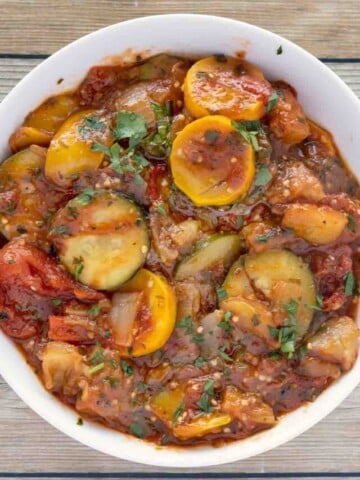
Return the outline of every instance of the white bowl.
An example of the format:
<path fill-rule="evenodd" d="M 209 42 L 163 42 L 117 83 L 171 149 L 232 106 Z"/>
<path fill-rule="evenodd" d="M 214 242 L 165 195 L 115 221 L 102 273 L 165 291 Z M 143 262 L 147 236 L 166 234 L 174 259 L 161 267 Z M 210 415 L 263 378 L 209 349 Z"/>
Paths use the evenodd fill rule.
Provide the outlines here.
<path fill-rule="evenodd" d="M 248 24 L 223 18 L 209 16 L 180 14 L 148 17 L 125 22 L 108 27 L 86 36 L 67 46 L 46 60 L 25 77 L 0 104 L 0 159 L 8 153 L 8 138 L 15 128 L 20 125 L 26 114 L 48 96 L 76 86 L 91 66 L 102 63 L 106 57 L 117 55 L 130 48 L 136 52 L 158 53 L 163 51 L 202 56 L 214 53 L 234 54 L 245 49 L 249 60 L 260 66 L 268 78 L 285 80 L 295 87 L 307 115 L 331 131 L 338 146 L 354 172 L 359 173 L 360 136 L 357 131 L 360 121 L 360 102 L 347 86 L 330 70 L 310 54 L 282 37 Z M 82 427 L 76 425 L 78 414 L 63 405 L 47 392 L 9 339 L 0 332 L 0 350 L 2 354 L 0 365 L 0 373 L 17 394 L 36 412 L 56 428 L 86 445 L 105 453 L 127 460 L 164 467 L 195 467 L 216 465 L 243 459 L 269 450 L 294 438 L 321 420 L 344 400 L 360 381 L 360 356 L 352 369 L 323 393 L 314 403 L 302 407 L 284 417 L 274 428 L 247 439 L 228 444 L 220 448 L 205 447 L 187 448 L 158 447 L 154 445 L 86 421 Z M 275 53 L 281 44 L 283 51 L 282 56 Z M 59 78 L 65 78 L 61 85 L 56 84 Z"/>

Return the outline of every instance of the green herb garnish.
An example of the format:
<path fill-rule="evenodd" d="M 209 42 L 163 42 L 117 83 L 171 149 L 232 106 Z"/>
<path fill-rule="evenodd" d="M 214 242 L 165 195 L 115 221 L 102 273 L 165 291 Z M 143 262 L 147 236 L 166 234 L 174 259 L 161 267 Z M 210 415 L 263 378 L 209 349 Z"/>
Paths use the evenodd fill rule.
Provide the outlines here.
<path fill-rule="evenodd" d="M 126 362 L 125 360 L 121 359 L 120 361 L 120 365 L 122 370 L 124 373 L 126 377 L 130 377 L 133 375 L 134 371 L 133 367 Z"/>
<path fill-rule="evenodd" d="M 132 433 L 139 438 L 143 438 L 144 436 L 144 431 L 142 425 L 136 422 L 132 422 L 130 426 L 130 432 Z"/>
<path fill-rule="evenodd" d="M 245 140 L 248 143 L 252 146 L 255 151 L 259 151 L 259 145 L 257 136 L 258 136 L 261 126 L 260 121 L 231 121 L 232 125 L 241 135 Z"/>
<path fill-rule="evenodd" d="M 269 169 L 267 165 L 263 164 L 260 164 L 257 170 L 257 172 L 254 183 L 255 186 L 263 186 L 270 182 L 272 180 L 272 176 Z"/>
<path fill-rule="evenodd" d="M 177 328 L 186 328 L 186 334 L 190 334 L 193 333 L 193 323 L 192 318 L 189 314 L 188 316 L 183 317 L 176 325 Z"/>
<path fill-rule="evenodd" d="M 176 409 L 173 415 L 173 421 L 177 421 L 181 414 L 184 412 L 185 408 L 185 403 L 183 402 L 179 404 L 179 405 Z"/>
<path fill-rule="evenodd" d="M 216 290 L 217 296 L 219 301 L 226 299 L 228 296 L 228 294 L 226 290 L 222 287 L 217 287 Z"/>
<path fill-rule="evenodd" d="M 274 91 L 273 91 L 270 96 L 266 107 L 266 113 L 270 113 L 272 109 L 276 106 L 279 100 L 279 95 Z"/>
<path fill-rule="evenodd" d="M 69 235 L 70 233 L 69 227 L 66 225 L 60 225 L 50 229 L 49 233 L 55 235 L 53 234 L 64 235 Z"/>
<path fill-rule="evenodd" d="M 351 296 L 353 293 L 355 285 L 355 278 L 352 272 L 350 271 L 344 276 L 345 286 L 345 295 L 347 296 Z"/>

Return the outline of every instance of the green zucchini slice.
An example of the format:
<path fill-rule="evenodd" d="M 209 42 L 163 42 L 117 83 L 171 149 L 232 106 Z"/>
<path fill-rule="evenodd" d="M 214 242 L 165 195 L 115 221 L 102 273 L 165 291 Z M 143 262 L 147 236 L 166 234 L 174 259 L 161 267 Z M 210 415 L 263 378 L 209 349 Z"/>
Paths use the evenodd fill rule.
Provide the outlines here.
<path fill-rule="evenodd" d="M 313 307 L 316 302 L 316 292 L 314 279 L 308 265 L 299 257 L 288 250 L 274 249 L 255 254 L 248 254 L 241 257 L 231 268 L 224 282 L 223 286 L 229 296 L 250 299 L 254 299 L 260 296 L 266 299 L 270 304 L 273 315 L 290 311 L 294 312 L 297 323 L 296 328 L 298 337 L 302 337 L 309 328 L 313 315 Z"/>
<path fill-rule="evenodd" d="M 176 280 L 181 281 L 190 278 L 197 278 L 207 274 L 214 268 L 219 265 L 226 270 L 238 256 L 243 248 L 243 242 L 240 236 L 236 234 L 216 234 L 211 236 L 207 240 L 202 240 L 196 244 L 193 251 L 181 261 L 177 267 L 175 275 Z"/>
<path fill-rule="evenodd" d="M 104 290 L 114 290 L 133 276 L 144 264 L 149 247 L 149 238 L 145 220 L 139 207 L 131 200 L 118 193 L 103 190 L 97 191 L 87 189 L 77 197 L 69 201 L 67 205 L 56 214 L 49 235 L 50 239 L 56 248 L 62 263 L 73 276 L 82 283 L 95 289 Z"/>

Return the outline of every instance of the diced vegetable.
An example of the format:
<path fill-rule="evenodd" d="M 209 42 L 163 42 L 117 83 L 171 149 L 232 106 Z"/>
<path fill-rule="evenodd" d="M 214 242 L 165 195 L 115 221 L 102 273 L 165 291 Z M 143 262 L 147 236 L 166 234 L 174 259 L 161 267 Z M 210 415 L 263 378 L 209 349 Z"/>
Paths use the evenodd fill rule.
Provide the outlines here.
<path fill-rule="evenodd" d="M 302 259 L 291 252 L 286 250 L 269 250 L 258 254 L 250 255 L 245 255 L 245 262 L 244 266 L 247 274 L 255 289 L 260 290 L 265 297 L 271 302 L 273 306 L 280 310 L 292 300 L 296 302 L 296 310 L 295 317 L 297 321 L 296 329 L 298 337 L 303 336 L 308 329 L 313 315 L 313 311 L 304 305 L 314 305 L 316 302 L 316 291 L 313 277 L 308 267 Z"/>
<path fill-rule="evenodd" d="M 317 357 L 323 360 L 341 365 L 342 369 L 346 371 L 351 368 L 356 358 L 358 347 L 359 330 L 352 318 L 346 316 L 338 318 L 332 318 L 320 327 L 319 331 L 309 338 L 307 346 L 310 357 L 311 356 Z"/>
<path fill-rule="evenodd" d="M 243 256 L 233 264 L 223 284 L 223 288 L 224 288 L 226 292 L 228 297 L 237 297 L 239 296 L 247 298 L 251 298 L 255 296 L 253 288 L 251 285 L 245 269 L 244 267 L 245 257 Z"/>
<path fill-rule="evenodd" d="M 108 191 L 85 191 L 72 200 L 56 214 L 49 235 L 50 239 L 57 249 L 61 261 L 77 280 L 95 289 L 114 290 L 129 279 L 144 264 L 149 247 L 149 242 L 146 224 L 141 211 L 135 203 L 119 194 Z"/>
<path fill-rule="evenodd" d="M 296 302 L 295 307 L 296 328 L 298 337 L 303 336 L 310 324 L 314 312 L 305 305 L 314 305 L 316 296 L 314 280 L 308 267 L 301 258 L 289 251 L 273 249 L 256 254 L 243 255 L 232 267 L 223 285 L 229 296 L 234 296 L 251 300 L 257 298 L 259 290 L 271 304 L 275 324 L 280 324 L 286 317 L 285 305 L 292 301 Z M 248 312 L 250 307 L 246 307 Z"/>
<path fill-rule="evenodd" d="M 326 196 L 321 182 L 310 169 L 300 162 L 294 162 L 287 166 L 284 170 L 280 170 L 274 179 L 269 189 L 267 190 L 266 195 L 270 203 L 273 204 L 282 203 L 280 204 L 289 203 L 294 200 L 303 199 L 309 201 L 317 202 L 321 200 Z"/>
<path fill-rule="evenodd" d="M 87 344 L 95 342 L 94 326 L 92 326 L 87 315 L 86 317 L 74 314 L 63 316 L 58 316 L 52 315 L 48 317 L 49 327 L 48 336 L 51 340 L 71 343 L 76 344 L 80 343 Z"/>
<path fill-rule="evenodd" d="M 321 359 L 307 356 L 301 358 L 300 362 L 297 368 L 296 367 L 296 372 L 300 375 L 312 378 L 324 377 L 333 379 L 337 379 L 340 375 L 341 371 L 339 367 L 333 363 L 322 361 Z"/>
<path fill-rule="evenodd" d="M 236 120 L 255 120 L 261 118 L 265 113 L 265 109 L 271 90 L 270 84 L 265 79 L 263 74 L 258 68 L 243 60 L 226 57 L 222 55 L 209 57 L 199 60 L 189 69 L 184 82 L 184 92 L 185 104 L 191 115 L 198 118 L 211 114 L 220 114 Z"/>
<path fill-rule="evenodd" d="M 24 126 L 41 130 L 50 134 L 54 135 L 66 119 L 78 108 L 78 104 L 75 95 L 71 94 L 63 94 L 49 98 L 25 118 Z"/>
<path fill-rule="evenodd" d="M 174 435 L 178 438 L 182 440 L 187 440 L 204 436 L 208 434 L 213 433 L 220 432 L 222 428 L 231 423 L 232 419 L 230 415 L 218 412 L 214 412 L 209 414 L 204 414 L 194 418 L 187 423 L 179 423 L 175 425 L 172 429 Z"/>
<path fill-rule="evenodd" d="M 0 215 L 1 217 L 0 228 L 1 233 L 8 239 L 15 237 L 22 233 L 38 233 L 44 224 L 43 212 L 47 210 L 44 195 L 35 186 L 35 180 L 43 168 L 46 152 L 42 147 L 34 147 L 21 151 L 5 160 L 0 166 L 0 175 L 2 188 L 0 192 Z M 22 227 L 19 233 L 19 226 Z"/>
<path fill-rule="evenodd" d="M 296 235 L 314 245 L 325 245 L 334 242 L 342 233 L 348 222 L 347 216 L 339 211 L 327 206 L 319 206 L 311 204 L 299 204 L 290 204 L 285 212 L 282 222 L 282 226 L 293 229 Z"/>
<path fill-rule="evenodd" d="M 72 395 L 79 390 L 78 384 L 80 377 L 85 373 L 85 365 L 77 347 L 64 342 L 49 342 L 45 347 L 42 353 L 42 369 L 45 387 L 49 390 L 56 392 L 62 392 L 65 394 Z"/>
<path fill-rule="evenodd" d="M 151 407 L 154 412 L 171 430 L 176 437 L 182 440 L 186 440 L 203 436 L 210 433 L 214 433 L 230 423 L 232 419 L 230 415 L 218 412 L 214 412 L 209 414 L 202 414 L 190 420 L 177 418 L 177 411 L 182 411 L 185 407 L 183 403 L 184 394 L 183 389 L 180 387 L 173 390 L 165 390 L 156 395 L 151 402 Z M 179 409 L 183 404 L 183 408 L 180 410 Z"/>
<path fill-rule="evenodd" d="M 232 203 L 245 196 L 251 185 L 255 173 L 254 154 L 253 148 L 235 129 L 228 118 L 219 115 L 203 117 L 189 124 L 179 133 L 173 143 L 170 158 L 170 164 L 176 186 L 181 190 L 197 205 L 224 205 Z"/>
<path fill-rule="evenodd" d="M 309 125 L 306 118 L 303 110 L 291 88 L 287 85 L 281 82 L 274 85 L 278 96 L 278 101 L 269 114 L 270 121 L 269 124 L 270 129 L 278 139 L 287 144 L 297 144 L 304 140 L 310 133 Z"/>
<path fill-rule="evenodd" d="M 315 140 L 325 147 L 327 154 L 331 157 L 335 157 L 336 153 L 336 148 L 331 134 L 326 130 L 322 128 L 314 122 L 308 119 L 308 123 L 310 128 L 310 132 L 309 139 L 311 140 Z"/>
<path fill-rule="evenodd" d="M 270 345 L 275 348 L 277 343 L 270 333 L 270 328 L 275 328 L 276 324 L 270 310 L 266 304 L 261 303 L 261 301 L 253 299 L 249 300 L 238 297 L 231 297 L 221 301 L 221 308 L 225 311 L 231 311 L 233 316 L 236 320 L 235 325 L 245 332 L 250 332 L 264 339 Z"/>
<path fill-rule="evenodd" d="M 84 171 L 97 169 L 100 165 L 104 157 L 104 153 L 100 151 L 96 151 L 92 150 L 93 143 L 99 143 L 106 146 L 110 145 L 112 139 L 109 128 L 109 118 L 103 115 L 99 115 L 95 110 L 86 110 L 74 114 L 69 118 L 66 121 L 57 132 L 50 144 L 46 158 L 45 169 L 45 173 L 47 177 L 57 184 L 66 186 L 79 174 Z"/>
<path fill-rule="evenodd" d="M 246 393 L 242 392 L 233 386 L 228 386 L 225 391 L 221 407 L 223 411 L 238 419 L 248 431 L 255 430 L 261 428 L 273 426 L 276 422 L 275 416 L 271 406 L 262 401 L 262 399 L 257 395 L 253 393 Z"/>
<path fill-rule="evenodd" d="M 176 315 L 176 300 L 172 287 L 161 277 L 143 268 L 128 282 L 121 287 L 113 296 L 113 306 L 110 316 L 110 323 L 112 328 L 114 341 L 120 348 L 121 354 L 125 356 L 141 356 L 154 352 L 163 346 L 170 336 L 175 325 Z"/>
<path fill-rule="evenodd" d="M 52 135 L 35 128 L 31 127 L 22 126 L 12 134 L 9 140 L 10 146 L 13 152 L 17 152 L 26 148 L 32 145 L 37 145 L 45 147 L 49 145 L 52 138 Z"/>
<path fill-rule="evenodd" d="M 180 262 L 176 270 L 175 279 L 179 281 L 191 278 L 197 278 L 208 275 L 211 270 L 220 267 L 223 271 L 227 269 L 239 254 L 243 246 L 242 240 L 240 236 L 235 234 L 215 234 L 206 239 L 197 243 L 193 251 Z"/>

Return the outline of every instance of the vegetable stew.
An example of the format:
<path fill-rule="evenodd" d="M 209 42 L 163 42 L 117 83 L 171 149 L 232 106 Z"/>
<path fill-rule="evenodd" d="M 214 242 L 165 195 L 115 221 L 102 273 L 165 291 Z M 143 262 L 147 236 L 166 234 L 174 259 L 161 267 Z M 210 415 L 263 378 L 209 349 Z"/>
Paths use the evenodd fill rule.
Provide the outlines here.
<path fill-rule="evenodd" d="M 312 400 L 355 364 L 359 333 L 355 321 L 358 297 L 360 218 L 360 192 L 357 180 L 343 162 L 330 133 L 309 119 L 297 99 L 296 91 L 284 81 L 269 82 L 259 68 L 242 59 L 216 55 L 196 61 L 163 54 L 128 65 L 94 66 L 76 90 L 47 99 L 26 117 L 9 141 L 13 154 L 0 164 L 0 228 L 3 240 L 0 252 L 0 329 L 18 345 L 48 391 L 79 412 L 79 427 L 89 419 L 158 444 L 192 445 L 241 439 L 274 426 L 282 415 Z"/>

